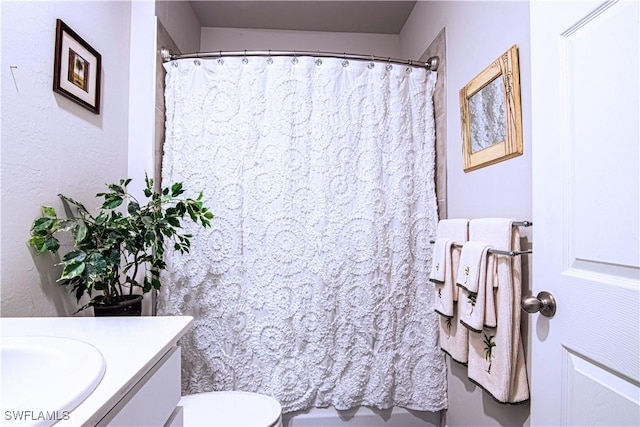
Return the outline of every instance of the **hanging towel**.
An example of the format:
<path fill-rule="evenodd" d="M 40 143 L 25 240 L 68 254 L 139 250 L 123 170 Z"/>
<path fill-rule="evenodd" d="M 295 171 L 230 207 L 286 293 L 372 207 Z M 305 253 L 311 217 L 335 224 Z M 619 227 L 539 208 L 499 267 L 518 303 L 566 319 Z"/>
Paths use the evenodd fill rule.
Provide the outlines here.
<path fill-rule="evenodd" d="M 478 241 L 468 241 L 462 248 L 457 276 L 457 285 L 460 287 L 459 302 L 460 323 L 473 332 L 481 332 L 485 323 L 486 301 L 486 285 L 488 265 L 487 257 L 490 246 L 486 243 Z"/>
<path fill-rule="evenodd" d="M 457 218 L 455 219 L 447 219 L 439 221 L 437 232 L 437 237 L 452 239 L 454 243 L 449 253 L 451 257 L 450 268 L 450 274 L 446 276 L 443 290 L 445 290 L 445 297 L 448 297 L 449 293 L 453 296 L 453 317 L 440 316 L 440 345 L 442 350 L 458 363 L 466 364 L 468 359 L 468 331 L 458 323 L 458 287 L 455 285 L 460 254 L 460 248 L 454 244 L 462 244 L 467 241 L 468 231 L 468 219 Z"/>
<path fill-rule="evenodd" d="M 518 403 L 529 399 L 529 389 L 526 371 L 523 347 L 520 334 L 521 258 L 490 254 L 488 262 L 488 276 L 485 282 L 486 307 L 495 306 L 496 326 L 492 328 L 485 326 L 480 333 L 469 332 L 469 349 L 468 372 L 469 379 L 483 388 L 500 403 Z M 520 250 L 520 236 L 518 228 L 513 226 L 513 220 L 501 218 L 490 218 L 469 221 L 469 238 L 486 242 L 497 249 L 508 250 Z"/>
<path fill-rule="evenodd" d="M 472 293 L 478 293 L 480 275 L 485 272 L 486 272 L 486 251 L 489 247 L 489 244 L 479 241 L 468 241 L 463 245 L 460 257 L 459 269 L 457 277 L 457 285 Z M 480 265 L 484 263 L 484 267 Z"/>
<path fill-rule="evenodd" d="M 459 321 L 459 302 L 454 302 L 454 317 L 448 318 L 440 315 L 440 345 L 442 350 L 450 356 L 452 360 L 465 365 L 468 363 L 468 353 L 469 349 L 468 330 Z"/>
<path fill-rule="evenodd" d="M 487 261 L 487 266 L 485 282 L 484 305 L 484 328 L 495 328 L 497 325 L 496 295 L 497 289 L 497 260 L 495 256 L 488 254 Z"/>
<path fill-rule="evenodd" d="M 437 238 L 433 248 L 433 259 L 430 277 L 430 281 L 435 284 L 436 296 L 435 311 L 441 315 L 449 318 L 453 317 L 453 297 L 451 284 L 447 282 L 447 278 L 451 278 L 451 252 L 453 240 L 445 238 Z"/>

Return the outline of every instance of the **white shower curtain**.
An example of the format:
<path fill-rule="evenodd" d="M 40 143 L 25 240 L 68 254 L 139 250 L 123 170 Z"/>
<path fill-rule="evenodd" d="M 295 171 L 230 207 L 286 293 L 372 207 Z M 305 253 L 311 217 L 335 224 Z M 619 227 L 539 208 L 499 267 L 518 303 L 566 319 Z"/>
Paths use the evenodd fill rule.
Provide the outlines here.
<path fill-rule="evenodd" d="M 363 405 L 385 409 L 394 406 L 431 411 L 446 408 L 446 367 L 438 343 L 437 315 L 433 311 L 433 290 L 427 279 L 437 215 L 434 184 L 434 120 L 432 96 L 437 75 L 424 69 L 362 61 L 305 57 L 186 59 L 166 63 L 166 135 L 162 176 L 164 182 L 182 181 L 192 196 L 203 190 L 206 203 L 216 216 L 210 229 L 192 229 L 195 238 L 189 255 L 170 254 L 158 305 L 160 315 L 192 315 L 196 324 L 181 343 L 183 351 L 183 392 L 238 389 L 276 396 L 285 412 L 330 405 L 341 410 Z"/>

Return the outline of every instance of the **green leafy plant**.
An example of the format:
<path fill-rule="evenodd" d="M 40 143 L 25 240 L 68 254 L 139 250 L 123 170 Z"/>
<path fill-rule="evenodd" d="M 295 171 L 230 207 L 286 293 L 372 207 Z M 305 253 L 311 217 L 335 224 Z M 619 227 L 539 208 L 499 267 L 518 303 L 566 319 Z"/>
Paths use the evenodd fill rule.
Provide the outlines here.
<path fill-rule="evenodd" d="M 213 214 L 203 205 L 201 192 L 196 199 L 180 197 L 184 192 L 182 184 L 178 182 L 157 192 L 153 188 L 153 180 L 145 176 L 144 196 L 149 200 L 143 205 L 127 191 L 131 179 L 122 179 L 118 184 L 107 184 L 109 191 L 95 196 L 105 199 L 95 216 L 83 204 L 67 196 L 59 195 L 71 214 L 66 218 L 60 218 L 53 207 L 41 206 L 42 216 L 33 221 L 29 243 L 40 254 L 47 251 L 56 254 L 60 247 L 59 235 L 70 232 L 73 242 L 73 248 L 61 257 L 62 272 L 58 281 L 61 285 L 70 287 L 78 301 L 87 293 L 91 298 L 88 303 L 79 308 L 78 312 L 93 306 L 114 304 L 136 293 L 144 294 L 152 290 L 161 288 L 160 273 L 166 266 L 163 257 L 166 248 L 170 248 L 181 253 L 188 253 L 193 235 L 181 230 L 181 222 L 185 217 L 205 227 L 209 227 Z M 94 296 L 94 291 L 100 294 Z"/>

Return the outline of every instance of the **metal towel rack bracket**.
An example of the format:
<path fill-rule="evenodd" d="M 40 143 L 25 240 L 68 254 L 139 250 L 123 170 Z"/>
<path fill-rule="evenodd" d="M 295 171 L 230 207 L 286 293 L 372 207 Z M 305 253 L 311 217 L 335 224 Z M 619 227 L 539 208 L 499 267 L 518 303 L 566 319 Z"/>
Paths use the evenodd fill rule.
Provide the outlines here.
<path fill-rule="evenodd" d="M 499 255 L 504 255 L 512 257 L 528 254 L 532 254 L 532 250 L 525 250 L 515 251 L 507 250 L 489 249 L 487 253 Z M 534 224 L 530 221 L 517 221 L 513 222 L 513 226 L 524 227 L 529 227 Z M 454 243 L 453 246 L 459 248 L 460 248 L 464 245 L 458 243 Z M 429 243 L 435 243 L 435 239 L 431 239 Z"/>

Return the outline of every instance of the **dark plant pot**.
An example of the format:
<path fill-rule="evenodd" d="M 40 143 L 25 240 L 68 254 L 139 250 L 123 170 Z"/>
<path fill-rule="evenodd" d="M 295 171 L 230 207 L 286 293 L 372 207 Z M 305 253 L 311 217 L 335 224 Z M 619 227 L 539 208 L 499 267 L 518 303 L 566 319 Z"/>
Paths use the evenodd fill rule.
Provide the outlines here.
<path fill-rule="evenodd" d="M 112 305 L 97 305 L 93 307 L 95 317 L 120 316 L 140 316 L 141 314 L 143 295 L 124 295 L 124 300 Z"/>

